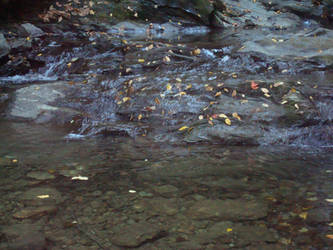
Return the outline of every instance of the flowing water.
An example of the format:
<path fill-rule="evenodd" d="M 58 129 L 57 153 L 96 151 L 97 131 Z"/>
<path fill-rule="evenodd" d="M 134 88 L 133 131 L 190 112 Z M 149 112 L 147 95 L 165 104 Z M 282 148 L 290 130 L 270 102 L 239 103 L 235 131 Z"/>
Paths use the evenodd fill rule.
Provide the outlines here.
<path fill-rule="evenodd" d="M 128 248 L 149 249 L 332 249 L 333 164 L 331 123 L 332 119 L 332 71 L 324 64 L 312 59 L 291 60 L 294 51 L 286 49 L 290 44 L 302 51 L 293 33 L 268 30 L 217 33 L 204 28 L 188 29 L 173 41 L 159 36 L 147 42 L 139 37 L 123 36 L 110 38 L 103 33 L 84 36 L 69 32 L 61 36 L 57 34 L 41 41 L 31 54 L 41 53 L 45 64 L 24 75 L 8 75 L 0 78 L 0 86 L 10 94 L 18 88 L 31 85 L 41 87 L 46 83 L 62 80 L 74 85 L 69 97 L 60 101 L 62 106 L 79 108 L 83 113 L 77 126 L 19 121 L 3 116 L 0 121 L 0 225 L 0 249 L 124 249 Z M 296 40 L 285 47 L 272 49 L 263 54 L 237 52 L 243 44 L 259 38 L 266 32 L 278 36 L 282 40 Z M 227 99 L 220 100 L 221 106 L 214 107 L 220 89 L 230 96 L 237 89 L 237 96 L 248 96 L 255 104 L 259 100 L 276 108 L 259 114 L 249 112 Z M 274 117 L 281 112 L 278 105 L 290 91 L 306 98 L 296 100 L 298 110 L 311 96 L 312 104 L 304 104 L 306 115 L 297 123 L 287 115 Z M 252 79 L 268 87 L 276 82 L 284 82 L 288 89 L 273 92 L 273 100 L 264 98 L 249 88 Z M 236 115 L 231 127 L 236 125 L 236 131 L 229 131 L 226 125 L 213 115 L 223 111 L 231 117 L 234 107 L 242 119 L 238 125 Z M 119 92 L 126 92 L 133 101 L 131 106 L 119 106 Z M 305 36 L 312 36 L 313 27 L 307 22 L 300 30 L 308 29 Z M 195 48 L 200 48 L 200 60 L 195 60 L 191 52 Z M 213 123 L 197 123 L 199 113 Z M 163 64 L 166 55 L 176 58 L 174 63 Z M 137 64 L 142 57 L 151 61 L 153 65 Z M 142 48 L 154 44 L 153 54 Z M 166 83 L 171 83 L 176 92 L 166 89 Z M 130 80 L 134 81 L 134 91 L 127 86 Z M 133 50 L 126 51 L 129 42 Z M 3 115 L 7 112 L 8 105 L 3 108 Z M 184 125 L 191 127 L 182 131 Z"/>

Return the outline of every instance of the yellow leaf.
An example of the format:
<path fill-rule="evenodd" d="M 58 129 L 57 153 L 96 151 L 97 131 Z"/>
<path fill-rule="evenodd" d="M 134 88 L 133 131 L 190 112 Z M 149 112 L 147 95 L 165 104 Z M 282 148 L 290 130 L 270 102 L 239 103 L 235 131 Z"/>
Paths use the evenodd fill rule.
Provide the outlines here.
<path fill-rule="evenodd" d="M 217 97 L 221 95 L 223 93 L 220 91 L 216 93 L 215 96 Z"/>
<path fill-rule="evenodd" d="M 333 199 L 325 199 L 327 202 L 332 203 L 333 203 Z"/>
<path fill-rule="evenodd" d="M 139 114 L 138 117 L 139 122 L 142 118 L 143 117 L 142 114 Z"/>
<path fill-rule="evenodd" d="M 131 99 L 129 98 L 131 97 L 123 97 L 122 101 L 125 103 L 126 102 Z"/>
<path fill-rule="evenodd" d="M 227 119 L 228 117 L 224 114 L 219 114 L 218 116 L 219 118 L 223 118 Z"/>
<path fill-rule="evenodd" d="M 163 59 L 163 63 L 164 61 L 166 63 L 171 61 L 171 60 L 169 56 L 165 56 Z"/>
<path fill-rule="evenodd" d="M 138 59 L 138 62 L 141 63 L 145 62 L 145 60 L 143 59 Z"/>
<path fill-rule="evenodd" d="M 184 126 L 180 128 L 177 130 L 181 131 L 185 130 L 189 128 L 188 126 Z"/>
<path fill-rule="evenodd" d="M 172 89 L 172 85 L 169 84 L 168 83 L 166 87 L 168 91 Z"/>
<path fill-rule="evenodd" d="M 196 49 L 192 52 L 194 56 L 195 55 L 196 56 L 200 54 L 201 52 L 202 51 L 198 48 Z"/>
<path fill-rule="evenodd" d="M 188 89 L 192 88 L 192 84 L 188 84 L 186 87 L 186 89 Z"/>
<path fill-rule="evenodd" d="M 226 124 L 230 126 L 231 124 L 231 123 L 230 119 L 226 118 L 225 121 Z"/>
<path fill-rule="evenodd" d="M 49 195 L 45 194 L 46 195 L 42 195 L 36 196 L 41 199 L 45 199 L 51 197 Z"/>
<path fill-rule="evenodd" d="M 308 213 L 307 212 L 303 212 L 299 214 L 299 217 L 305 220 L 307 217 Z"/>
<path fill-rule="evenodd" d="M 235 90 L 233 90 L 232 95 L 232 97 L 235 97 L 237 95 L 237 91 Z"/>
<path fill-rule="evenodd" d="M 183 81 L 179 78 L 176 78 L 177 83 L 178 82 L 182 82 Z"/>
<path fill-rule="evenodd" d="M 42 53 L 40 53 L 37 55 L 38 57 L 42 56 Z"/>
<path fill-rule="evenodd" d="M 198 119 L 199 117 L 199 120 L 201 120 L 205 117 L 203 115 L 199 115 Z"/>
<path fill-rule="evenodd" d="M 233 113 L 232 116 L 240 121 L 241 121 L 241 120 L 240 116 L 236 113 Z"/>
<path fill-rule="evenodd" d="M 233 231 L 232 228 L 227 228 L 226 231 L 228 232 L 232 232 Z"/>

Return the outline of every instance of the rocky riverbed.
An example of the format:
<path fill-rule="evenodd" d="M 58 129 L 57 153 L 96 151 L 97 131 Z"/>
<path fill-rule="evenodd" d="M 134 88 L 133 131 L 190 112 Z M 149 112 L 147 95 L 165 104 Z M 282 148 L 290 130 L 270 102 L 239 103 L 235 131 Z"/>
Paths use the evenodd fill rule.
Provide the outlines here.
<path fill-rule="evenodd" d="M 1 248 L 28 249 L 120 249 L 134 247 L 141 249 L 259 249 L 286 249 L 328 249 L 332 246 L 331 211 L 332 186 L 330 182 L 332 136 L 333 58 L 332 3 L 328 1 L 213 1 L 155 1 L 59 1 L 46 9 L 19 19 L 11 17 L 0 26 L 0 84 L 1 138 L 0 161 L 3 198 L 0 240 Z"/>

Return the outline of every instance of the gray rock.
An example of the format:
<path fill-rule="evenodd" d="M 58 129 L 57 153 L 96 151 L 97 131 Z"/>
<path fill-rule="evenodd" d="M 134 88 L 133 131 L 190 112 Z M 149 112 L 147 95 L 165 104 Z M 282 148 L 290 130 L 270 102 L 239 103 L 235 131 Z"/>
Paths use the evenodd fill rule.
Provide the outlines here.
<path fill-rule="evenodd" d="M 27 175 L 28 177 L 33 178 L 39 180 L 48 180 L 56 178 L 52 175 L 47 172 L 37 171 L 32 171 L 34 172 L 29 172 Z"/>
<path fill-rule="evenodd" d="M 1 229 L 1 233 L 7 239 L 8 243 L 7 245 L 9 249 L 22 250 L 29 250 L 34 249 L 39 250 L 46 249 L 46 240 L 44 235 L 40 232 L 41 226 L 33 224 L 13 224 L 15 225 L 6 226 Z"/>
<path fill-rule="evenodd" d="M 8 43 L 7 42 L 7 41 L 2 33 L 0 33 L 0 60 L 3 57 L 8 55 L 10 51 L 10 47 Z"/>
<path fill-rule="evenodd" d="M 125 247 L 135 247 L 139 246 L 145 242 L 156 238 L 160 237 L 163 231 L 163 229 L 154 224 L 151 224 L 144 222 L 134 224 L 121 226 L 116 228 L 113 230 L 115 234 L 111 239 L 112 243 L 118 246 Z"/>
<path fill-rule="evenodd" d="M 165 197 L 169 197 L 176 196 L 178 191 L 178 188 L 174 186 L 170 185 L 164 185 L 162 186 L 156 186 L 153 188 L 155 192 L 156 192 L 162 196 Z"/>
<path fill-rule="evenodd" d="M 27 34 L 28 36 L 33 37 L 39 37 L 43 35 L 44 33 L 44 31 L 39 28 L 35 26 L 30 23 L 25 23 L 21 25 L 21 26 Z"/>
<path fill-rule="evenodd" d="M 41 206 L 39 207 L 27 207 L 20 210 L 14 213 L 13 216 L 16 220 L 17 219 L 38 218 L 48 214 L 52 214 L 56 212 L 57 211 L 57 207 L 53 206 Z"/>
<path fill-rule="evenodd" d="M 253 220 L 263 218 L 267 216 L 268 209 L 267 205 L 261 202 L 257 201 L 248 201 L 240 199 L 235 200 L 205 200 L 196 202 L 193 206 L 190 207 L 187 213 L 191 218 L 199 220 L 206 219 L 228 220 L 232 221 Z"/>
<path fill-rule="evenodd" d="M 55 83 L 51 83 L 40 85 L 33 85 L 19 89 L 15 93 L 15 97 L 13 102 L 8 113 L 10 117 L 15 118 L 33 120 L 39 123 L 44 123 L 56 119 L 56 122 L 62 123 L 70 120 L 72 116 L 78 113 L 78 112 L 72 109 L 59 107 L 55 105 L 50 103 L 65 97 L 65 91 L 71 88 L 64 82 L 57 82 Z"/>
<path fill-rule="evenodd" d="M 61 203 L 64 199 L 60 192 L 53 188 L 47 187 L 36 187 L 38 188 L 33 188 L 28 190 L 19 196 L 18 199 L 22 201 L 26 204 L 40 205 L 51 204 L 57 204 Z"/>
<path fill-rule="evenodd" d="M 156 198 L 152 199 L 139 202 L 135 207 L 138 210 L 145 210 L 155 215 L 167 215 L 171 216 L 177 214 L 179 210 L 179 207 L 176 199 Z"/>
<path fill-rule="evenodd" d="M 308 211 L 308 215 L 306 221 L 311 224 L 325 223 L 330 221 L 330 210 L 327 208 L 315 208 Z"/>

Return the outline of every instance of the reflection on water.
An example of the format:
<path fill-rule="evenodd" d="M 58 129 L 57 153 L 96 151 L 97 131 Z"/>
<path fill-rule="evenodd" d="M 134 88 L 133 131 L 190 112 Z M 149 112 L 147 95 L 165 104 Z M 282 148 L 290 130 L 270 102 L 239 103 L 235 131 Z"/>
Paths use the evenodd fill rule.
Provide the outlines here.
<path fill-rule="evenodd" d="M 87 138 L 80 140 L 71 140 L 65 137 L 68 132 L 41 125 L 2 122 L 0 128 L 1 143 L 0 154 L 1 203 L 0 208 L 1 220 L 0 249 L 19 249 L 28 246 L 32 249 L 122 249 L 130 247 L 141 249 L 259 249 L 330 249 L 332 245 L 332 196 L 333 186 L 331 181 L 333 172 L 331 152 L 309 148 L 305 149 L 282 147 L 223 147 L 219 145 L 179 145 L 157 144 L 144 137 L 131 138 Z"/>

